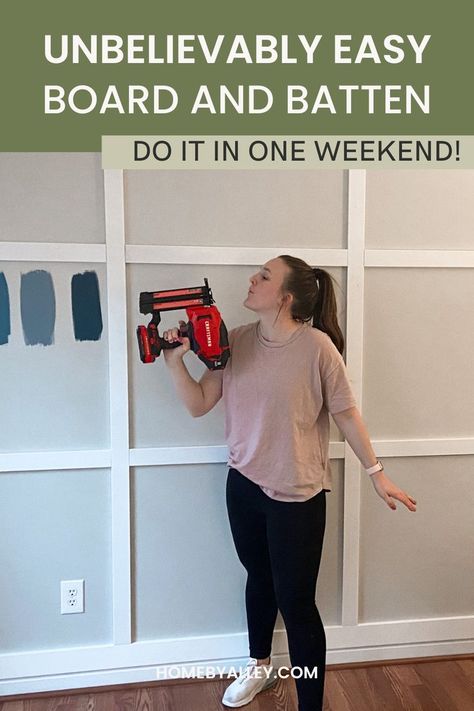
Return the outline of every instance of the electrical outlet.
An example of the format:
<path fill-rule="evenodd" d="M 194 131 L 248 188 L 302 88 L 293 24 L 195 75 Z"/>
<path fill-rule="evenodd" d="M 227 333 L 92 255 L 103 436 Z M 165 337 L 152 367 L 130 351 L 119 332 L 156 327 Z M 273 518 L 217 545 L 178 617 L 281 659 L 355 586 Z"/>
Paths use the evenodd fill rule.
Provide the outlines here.
<path fill-rule="evenodd" d="M 61 597 L 61 614 L 84 613 L 84 579 L 79 580 L 60 581 Z"/>

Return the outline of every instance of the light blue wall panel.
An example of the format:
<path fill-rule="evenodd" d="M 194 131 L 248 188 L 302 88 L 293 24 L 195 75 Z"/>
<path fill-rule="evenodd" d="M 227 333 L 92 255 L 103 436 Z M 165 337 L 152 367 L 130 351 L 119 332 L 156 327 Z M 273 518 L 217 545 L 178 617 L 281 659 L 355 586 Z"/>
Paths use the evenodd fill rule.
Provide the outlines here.
<path fill-rule="evenodd" d="M 471 437 L 474 431 L 474 380 L 472 373 L 474 346 L 474 281 L 472 269 L 452 268 L 384 268 L 367 268 L 365 278 L 363 399 L 365 416 L 372 439 Z"/>
<path fill-rule="evenodd" d="M 110 474 L 108 470 L 90 470 L 0 473 L 0 524 L 2 584 L 0 588 L 1 629 L 0 640 L 0 653 L 63 647 L 69 647 L 112 642 L 111 539 L 111 509 Z M 85 613 L 60 615 L 60 580 L 85 579 Z"/>
<path fill-rule="evenodd" d="M 226 466 L 217 464 L 136 468 L 133 473 L 133 513 L 134 627 L 136 640 L 246 632 L 246 624 L 244 596 L 246 573 L 237 557 L 229 526 L 225 501 Z M 317 601 L 325 624 L 338 624 L 340 617 L 342 555 L 342 505 L 343 497 L 341 465 L 333 461 L 334 489 L 327 496 L 327 521 L 323 555 L 317 586 Z M 280 615 L 275 628 L 284 628 Z"/>
<path fill-rule="evenodd" d="M 124 171 L 126 210 L 126 241 L 131 244 L 246 246 L 283 246 L 291 243 L 294 247 L 337 248 L 346 247 L 346 231 L 347 171 L 331 170 L 238 170 L 226 171 L 196 170 L 192 171 L 176 170 L 135 171 Z"/>
<path fill-rule="evenodd" d="M 135 635 L 137 639 L 145 639 L 239 632 L 245 630 L 245 615 L 243 605 L 243 593 L 246 576 L 234 550 L 225 504 L 226 465 L 203 465 L 137 468 L 133 470 L 132 490 L 133 494 L 134 610 Z"/>
<path fill-rule="evenodd" d="M 106 273 L 104 264 L 8 262 L 2 265 L 9 287 L 11 313 L 11 336 L 8 343 L 0 346 L 0 370 L 2 377 L 0 404 L 0 451 L 68 450 L 109 447 L 109 407 Z M 56 306 L 56 318 L 53 343 L 49 345 L 25 345 L 20 310 L 20 275 L 37 269 L 47 270 L 51 275 L 54 287 Z M 99 341 L 75 341 L 71 303 L 71 276 L 92 269 L 98 274 L 103 328 Z"/>
<path fill-rule="evenodd" d="M 472 198 L 474 191 L 474 170 L 402 169 L 376 170 L 367 170 L 366 231 L 366 248 L 387 249 L 417 249 L 470 250 L 474 249 L 474 204 Z"/>
<path fill-rule="evenodd" d="M 100 153 L 0 153 L 0 240 L 7 241 L 82 243 L 105 243 L 104 192 Z"/>
<path fill-rule="evenodd" d="M 472 544 L 474 537 L 472 478 L 474 456 L 460 456 L 385 458 L 384 463 L 387 475 L 402 489 L 417 500 L 417 512 L 410 512 L 401 502 L 396 502 L 397 511 L 391 510 L 377 494 L 368 478 L 364 475 L 361 493 L 360 582 L 360 622 L 421 618 L 433 618 L 472 614 L 474 607 L 474 574 L 472 562 Z"/>

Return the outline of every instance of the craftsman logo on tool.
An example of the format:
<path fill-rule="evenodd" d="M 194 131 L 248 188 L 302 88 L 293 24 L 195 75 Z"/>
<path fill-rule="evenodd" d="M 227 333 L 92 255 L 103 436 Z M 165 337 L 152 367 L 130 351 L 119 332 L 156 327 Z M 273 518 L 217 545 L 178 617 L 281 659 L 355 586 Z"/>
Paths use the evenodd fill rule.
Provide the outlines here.
<path fill-rule="evenodd" d="M 205 322 L 205 327 L 207 342 L 208 347 L 211 347 L 212 345 L 211 333 L 210 328 L 210 323 L 207 319 Z"/>

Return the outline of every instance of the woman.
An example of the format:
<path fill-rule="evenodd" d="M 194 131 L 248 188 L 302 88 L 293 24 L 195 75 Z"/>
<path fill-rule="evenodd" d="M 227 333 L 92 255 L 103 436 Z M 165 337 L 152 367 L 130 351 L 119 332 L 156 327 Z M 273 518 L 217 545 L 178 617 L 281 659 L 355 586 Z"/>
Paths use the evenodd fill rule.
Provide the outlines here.
<path fill-rule="evenodd" d="M 323 704 L 326 641 L 324 628 L 314 599 L 322 549 L 326 515 L 326 491 L 331 491 L 331 471 L 328 457 L 329 439 L 329 412 L 372 479 L 375 490 L 391 509 L 396 509 L 394 498 L 400 501 L 411 511 L 416 511 L 416 500 L 397 487 L 385 474 L 374 453 L 368 435 L 356 405 L 343 360 L 344 340 L 337 322 L 336 302 L 331 276 L 323 269 L 313 269 L 299 258 L 283 255 L 271 260 L 250 278 L 250 289 L 243 305 L 257 314 L 259 320 L 229 331 L 231 357 L 224 371 L 207 371 L 198 384 L 189 374 L 181 358 L 189 348 L 189 339 L 178 336 L 178 328 L 164 332 L 164 338 L 171 342 L 178 340 L 184 345 L 163 351 L 181 400 L 195 418 L 208 413 L 223 395 L 225 407 L 225 429 L 229 452 L 226 498 L 230 525 L 238 557 L 249 574 L 245 592 L 250 658 L 244 673 L 228 686 L 222 701 L 226 706 L 239 707 L 249 703 L 258 692 L 272 685 L 277 677 L 270 658 L 273 630 L 279 608 L 284 620 L 300 711 L 321 711 Z"/>

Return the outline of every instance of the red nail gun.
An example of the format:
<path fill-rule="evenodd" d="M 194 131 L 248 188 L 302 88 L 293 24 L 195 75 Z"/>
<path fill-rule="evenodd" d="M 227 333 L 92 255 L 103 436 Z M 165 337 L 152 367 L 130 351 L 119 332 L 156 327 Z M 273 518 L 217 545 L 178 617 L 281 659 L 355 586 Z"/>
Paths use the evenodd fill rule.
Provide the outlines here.
<path fill-rule="evenodd" d="M 178 342 L 170 343 L 158 335 L 158 326 L 161 320 L 160 312 L 179 309 L 185 309 L 189 320 L 185 328 L 180 331 L 180 336 L 185 336 L 189 338 L 191 348 L 206 365 L 211 370 L 224 369 L 230 354 L 227 329 L 214 302 L 208 280 L 204 279 L 205 286 L 150 292 L 141 292 L 139 298 L 139 311 L 144 314 L 152 313 L 153 317 L 148 326 L 138 325 L 137 334 L 140 356 L 143 363 L 153 362 L 160 354 L 162 349 L 179 347 L 182 343 Z"/>

